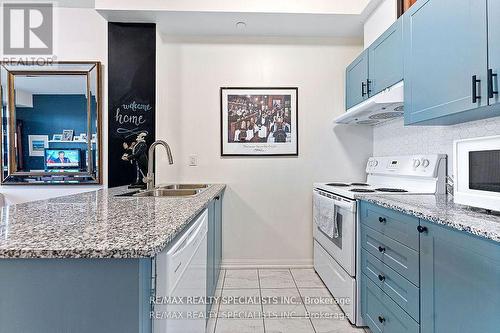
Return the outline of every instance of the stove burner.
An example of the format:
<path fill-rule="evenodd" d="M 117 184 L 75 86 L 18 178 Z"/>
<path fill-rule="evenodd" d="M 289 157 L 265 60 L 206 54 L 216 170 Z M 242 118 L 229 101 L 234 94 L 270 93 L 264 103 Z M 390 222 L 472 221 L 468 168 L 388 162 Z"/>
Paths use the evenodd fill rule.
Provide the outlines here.
<path fill-rule="evenodd" d="M 399 192 L 401 193 L 408 192 L 407 190 L 395 188 L 377 188 L 376 191 L 383 192 Z"/>
<path fill-rule="evenodd" d="M 374 190 L 359 188 L 355 188 L 350 190 L 352 192 L 367 193 L 371 193 L 376 191 Z"/>
<path fill-rule="evenodd" d="M 326 184 L 327 186 L 340 187 L 345 187 L 350 186 L 349 184 L 345 183 L 330 183 Z"/>
<path fill-rule="evenodd" d="M 356 186 L 369 186 L 369 184 L 365 183 L 352 183 L 349 185 Z"/>

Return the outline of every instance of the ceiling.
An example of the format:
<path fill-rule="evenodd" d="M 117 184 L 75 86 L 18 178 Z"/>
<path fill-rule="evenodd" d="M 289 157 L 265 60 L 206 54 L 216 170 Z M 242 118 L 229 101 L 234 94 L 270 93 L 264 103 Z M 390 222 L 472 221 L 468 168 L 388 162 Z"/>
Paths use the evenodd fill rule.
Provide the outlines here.
<path fill-rule="evenodd" d="M 205 12 L 238 12 L 271 13 L 301 13 L 306 14 L 310 13 L 323 14 L 360 14 L 373 0 L 271 0 L 205 0 L 143 0 L 139 1 L 135 0 L 94 0 L 96 10 L 110 9 L 111 10 L 134 10 L 177 11 L 194 12 L 198 11 Z"/>
<path fill-rule="evenodd" d="M 194 0 L 188 1 L 184 7 L 179 5 L 174 6 L 172 1 L 165 0 L 161 6 L 157 5 L 148 7 L 148 3 L 158 3 L 152 0 L 146 0 L 139 2 L 124 1 L 115 5 L 116 1 L 112 0 L 96 1 L 96 8 L 99 13 L 110 22 L 141 22 L 156 23 L 159 32 L 166 35 L 179 36 L 241 36 L 336 37 L 359 38 L 363 36 L 363 23 L 380 2 L 380 0 L 359 0 L 329 1 L 309 0 L 309 5 L 302 1 L 276 1 L 283 6 L 262 6 L 262 11 L 257 8 L 242 5 L 249 2 L 233 0 L 234 4 L 226 7 L 234 11 L 225 11 L 215 5 L 223 1 L 214 1 L 214 7 L 210 7 Z M 245 28 L 237 28 L 237 22 L 245 22 Z M 290 5 L 297 2 L 303 2 L 302 8 Z M 242 3 L 238 8 L 237 3 Z M 337 4 L 336 6 L 327 4 Z"/>

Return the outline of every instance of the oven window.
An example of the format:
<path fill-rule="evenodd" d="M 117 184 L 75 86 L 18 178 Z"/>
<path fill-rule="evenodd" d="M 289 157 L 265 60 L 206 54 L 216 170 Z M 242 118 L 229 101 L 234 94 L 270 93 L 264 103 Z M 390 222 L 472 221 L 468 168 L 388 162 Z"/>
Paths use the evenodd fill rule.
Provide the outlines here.
<path fill-rule="evenodd" d="M 500 150 L 491 150 L 487 151 L 473 151 L 469 152 L 469 189 L 478 190 L 500 193 Z"/>

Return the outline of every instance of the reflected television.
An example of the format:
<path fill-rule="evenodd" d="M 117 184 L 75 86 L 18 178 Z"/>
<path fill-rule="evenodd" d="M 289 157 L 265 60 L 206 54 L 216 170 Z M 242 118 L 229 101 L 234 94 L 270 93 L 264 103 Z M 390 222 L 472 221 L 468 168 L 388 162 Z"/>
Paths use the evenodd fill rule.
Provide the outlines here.
<path fill-rule="evenodd" d="M 53 149 L 47 148 L 44 150 L 45 162 L 45 170 L 70 169 L 80 169 L 81 161 L 81 150 L 77 148 L 71 149 Z"/>

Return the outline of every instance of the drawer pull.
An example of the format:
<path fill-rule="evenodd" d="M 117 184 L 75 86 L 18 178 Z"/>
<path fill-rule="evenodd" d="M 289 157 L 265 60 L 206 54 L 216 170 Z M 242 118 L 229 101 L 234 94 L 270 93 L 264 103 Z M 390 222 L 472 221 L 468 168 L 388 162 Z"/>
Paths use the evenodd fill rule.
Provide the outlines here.
<path fill-rule="evenodd" d="M 382 316 L 378 316 L 378 319 L 380 323 L 381 323 L 385 322 L 385 318 Z"/>
<path fill-rule="evenodd" d="M 378 219 L 380 223 L 385 223 L 386 222 L 386 218 L 380 217 L 378 218 L 380 219 Z"/>
<path fill-rule="evenodd" d="M 384 281 L 385 280 L 385 276 L 383 275 L 378 275 L 378 279 L 381 281 Z"/>
<path fill-rule="evenodd" d="M 386 250 L 384 247 L 380 246 L 378 248 L 379 252 L 384 253 Z"/>
<path fill-rule="evenodd" d="M 417 226 L 417 229 L 419 233 L 423 233 L 428 231 L 427 227 L 422 226 L 418 225 L 420 226 Z"/>

